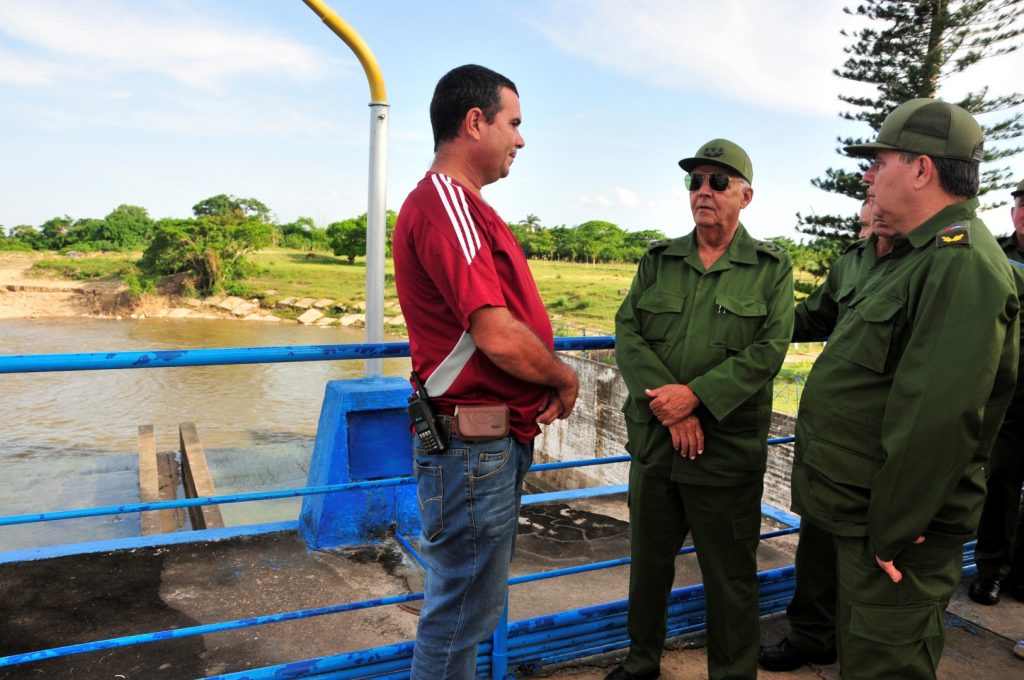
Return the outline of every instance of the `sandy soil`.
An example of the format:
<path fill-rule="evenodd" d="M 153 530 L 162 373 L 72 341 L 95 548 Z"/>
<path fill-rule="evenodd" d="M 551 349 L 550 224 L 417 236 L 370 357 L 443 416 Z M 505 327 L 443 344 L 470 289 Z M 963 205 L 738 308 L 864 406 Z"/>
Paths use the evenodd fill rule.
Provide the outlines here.
<path fill-rule="evenodd" d="M 33 263 L 44 256 L 38 253 L 0 252 L 0 319 L 71 317 L 114 318 L 143 315 L 152 316 L 175 307 L 179 301 L 161 295 L 144 295 L 139 299 L 131 298 L 122 282 L 118 280 L 90 281 L 73 281 L 31 276 L 29 271 Z M 207 308 L 204 313 L 223 318 L 232 318 L 229 313 Z"/>

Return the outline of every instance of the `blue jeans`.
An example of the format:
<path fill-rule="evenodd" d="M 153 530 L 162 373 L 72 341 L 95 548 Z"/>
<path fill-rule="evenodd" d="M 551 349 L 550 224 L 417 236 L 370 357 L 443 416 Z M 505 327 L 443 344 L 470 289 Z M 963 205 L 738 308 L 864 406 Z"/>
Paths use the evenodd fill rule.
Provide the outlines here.
<path fill-rule="evenodd" d="M 453 434 L 445 451 L 431 455 L 416 447 L 414 452 L 418 499 L 423 526 L 419 549 L 426 563 L 425 602 L 419 620 L 411 674 L 412 680 L 470 679 L 475 677 L 477 644 L 492 635 L 506 602 L 508 573 L 517 530 L 522 481 L 532 461 L 533 445 L 521 443 L 510 437 L 485 443 L 468 443 Z"/>

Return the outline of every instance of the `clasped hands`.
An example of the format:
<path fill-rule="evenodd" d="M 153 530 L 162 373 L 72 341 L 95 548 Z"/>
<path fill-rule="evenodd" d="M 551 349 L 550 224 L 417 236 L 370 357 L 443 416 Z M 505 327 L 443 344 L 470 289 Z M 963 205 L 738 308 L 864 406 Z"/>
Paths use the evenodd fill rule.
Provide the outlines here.
<path fill-rule="evenodd" d="M 649 406 L 662 425 L 669 429 L 674 449 L 685 458 L 693 459 L 704 451 L 704 436 L 699 420 L 693 412 L 700 403 L 699 399 L 687 385 L 669 384 L 657 388 L 645 390 L 645 394 L 651 399 Z"/>

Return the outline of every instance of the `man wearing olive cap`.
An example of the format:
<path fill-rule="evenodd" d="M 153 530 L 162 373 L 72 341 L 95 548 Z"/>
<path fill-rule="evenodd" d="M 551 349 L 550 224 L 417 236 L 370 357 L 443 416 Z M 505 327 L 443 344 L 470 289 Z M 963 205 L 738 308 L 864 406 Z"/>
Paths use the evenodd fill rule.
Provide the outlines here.
<path fill-rule="evenodd" d="M 992 605 L 999 603 L 1001 592 L 1005 592 L 1020 601 L 1024 601 L 1024 523 L 1021 519 L 1021 489 L 1024 482 L 1024 381 L 1019 367 L 1016 394 L 1007 412 L 993 447 L 988 468 L 987 493 L 980 521 L 975 556 L 978 573 L 968 592 L 970 598 L 979 604 Z M 1007 258 L 1013 261 L 1019 292 L 1024 297 L 1024 181 L 1020 181 L 1011 194 L 1013 201 L 1011 216 L 1014 232 L 998 241 Z"/>
<path fill-rule="evenodd" d="M 687 535 L 692 533 L 703 578 L 707 614 L 709 678 L 756 678 L 758 643 L 758 591 L 756 551 L 760 529 L 760 508 L 772 398 L 771 383 L 786 354 L 794 324 L 791 263 L 781 247 L 751 238 L 740 222 L 738 213 L 752 201 L 752 165 L 745 151 L 729 140 L 715 139 L 702 146 L 694 157 L 682 160 L 696 229 L 686 236 L 652 245 L 641 261 L 629 292 L 616 315 L 616 358 L 630 395 L 623 407 L 631 456 L 629 495 L 632 564 L 630 574 L 628 624 L 631 646 L 624 663 L 609 674 L 607 680 L 658 677 L 667 624 L 667 603 L 675 572 L 675 558 Z"/>
<path fill-rule="evenodd" d="M 914 99 L 894 109 L 883 122 L 876 142 L 846 147 L 847 153 L 874 160 L 864 176 L 876 234 L 892 238 L 892 250 L 877 261 L 850 302 L 808 378 L 800 403 L 793 474 L 793 509 L 832 536 L 836 554 L 837 601 L 836 630 L 843 680 L 934 678 L 944 643 L 943 612 L 959 581 L 963 545 L 976 531 L 984 495 L 984 465 L 1014 388 L 1018 347 L 1018 299 L 1010 267 L 991 234 L 976 215 L 983 131 L 963 108 L 932 99 Z"/>

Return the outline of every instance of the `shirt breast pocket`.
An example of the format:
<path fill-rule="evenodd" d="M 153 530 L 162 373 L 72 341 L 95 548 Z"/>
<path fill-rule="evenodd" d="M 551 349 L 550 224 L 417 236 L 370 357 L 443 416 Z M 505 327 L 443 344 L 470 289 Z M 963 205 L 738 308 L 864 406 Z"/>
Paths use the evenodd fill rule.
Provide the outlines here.
<path fill-rule="evenodd" d="M 644 339 L 651 344 L 665 342 L 671 338 L 681 322 L 681 317 L 684 299 L 683 295 L 655 288 L 643 291 L 636 305 L 640 311 L 641 333 Z"/>
<path fill-rule="evenodd" d="M 903 319 L 904 300 L 886 295 L 875 296 L 853 301 L 844 320 L 829 341 L 837 355 L 853 363 L 878 373 L 884 373 L 887 369 L 890 352 L 896 332 Z"/>
<path fill-rule="evenodd" d="M 715 312 L 712 327 L 711 346 L 731 350 L 735 352 L 741 351 L 753 342 L 759 330 L 764 324 L 767 314 L 767 301 L 753 296 L 720 294 L 715 296 Z"/>

